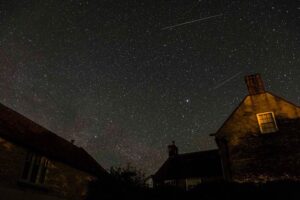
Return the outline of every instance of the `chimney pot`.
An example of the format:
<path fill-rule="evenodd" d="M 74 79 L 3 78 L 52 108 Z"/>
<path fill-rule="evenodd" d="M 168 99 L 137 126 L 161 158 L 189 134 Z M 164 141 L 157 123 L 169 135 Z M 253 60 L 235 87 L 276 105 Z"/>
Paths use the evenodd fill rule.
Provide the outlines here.
<path fill-rule="evenodd" d="M 254 75 L 249 75 L 245 77 L 245 81 L 248 89 L 249 95 L 253 95 L 265 93 L 265 89 L 263 81 L 260 74 L 252 74 Z"/>
<path fill-rule="evenodd" d="M 175 140 L 174 142 L 173 140 L 171 145 L 168 145 L 168 149 L 169 157 L 173 157 L 178 155 L 178 149 L 176 145 L 175 144 Z"/>

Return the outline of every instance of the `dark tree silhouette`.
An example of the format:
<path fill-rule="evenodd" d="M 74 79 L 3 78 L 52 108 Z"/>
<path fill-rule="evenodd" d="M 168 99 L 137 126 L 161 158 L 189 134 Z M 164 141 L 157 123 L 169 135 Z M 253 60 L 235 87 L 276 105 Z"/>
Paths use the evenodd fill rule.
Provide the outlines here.
<path fill-rule="evenodd" d="M 140 170 L 128 164 L 126 167 L 111 167 L 109 171 L 110 176 L 103 179 L 98 179 L 90 183 L 89 190 L 87 198 L 88 200 L 109 199 L 117 199 L 115 198 L 124 199 L 137 199 L 143 196 L 148 192 L 144 183 L 145 178 L 145 174 Z"/>
<path fill-rule="evenodd" d="M 125 167 L 111 167 L 110 169 L 110 173 L 113 178 L 125 186 L 130 187 L 136 189 L 140 189 L 145 187 L 144 181 L 145 179 L 145 173 L 141 170 L 137 169 L 137 168 L 132 166 L 129 164 Z"/>

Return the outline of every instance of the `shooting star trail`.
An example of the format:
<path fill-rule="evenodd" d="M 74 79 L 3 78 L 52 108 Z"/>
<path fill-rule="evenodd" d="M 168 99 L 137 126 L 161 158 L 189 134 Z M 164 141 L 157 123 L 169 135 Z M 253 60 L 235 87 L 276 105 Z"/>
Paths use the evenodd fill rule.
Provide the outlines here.
<path fill-rule="evenodd" d="M 207 17 L 194 20 L 178 24 L 165 27 L 160 30 L 165 30 L 181 26 L 189 24 L 196 22 L 202 21 L 218 17 L 223 16 L 223 14 L 217 14 L 219 15 L 215 15 Z"/>
<path fill-rule="evenodd" d="M 227 79 L 217 85 L 210 90 L 215 90 L 223 86 L 224 85 L 238 76 L 243 72 L 241 71 L 239 72 Z"/>

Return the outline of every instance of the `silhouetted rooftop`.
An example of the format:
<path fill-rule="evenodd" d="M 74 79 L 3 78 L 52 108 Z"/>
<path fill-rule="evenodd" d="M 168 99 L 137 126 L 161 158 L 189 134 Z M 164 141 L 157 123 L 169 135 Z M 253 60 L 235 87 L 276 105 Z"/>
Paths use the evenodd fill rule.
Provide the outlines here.
<path fill-rule="evenodd" d="M 221 163 L 218 152 L 217 150 L 211 150 L 207 151 L 197 152 L 192 153 L 180 154 L 176 156 L 168 158 L 158 171 L 154 174 L 154 179 L 159 180 L 167 180 L 184 178 L 201 177 L 221 177 L 222 175 Z"/>
<path fill-rule="evenodd" d="M 80 170 L 87 172 L 94 175 L 99 176 L 103 175 L 108 173 L 85 151 L 85 150 L 58 136 L 52 132 L 34 122 L 20 114 L 5 106 L 0 103 L 0 137 L 1 137 L 26 148 L 45 156 L 49 158 L 69 165 Z"/>

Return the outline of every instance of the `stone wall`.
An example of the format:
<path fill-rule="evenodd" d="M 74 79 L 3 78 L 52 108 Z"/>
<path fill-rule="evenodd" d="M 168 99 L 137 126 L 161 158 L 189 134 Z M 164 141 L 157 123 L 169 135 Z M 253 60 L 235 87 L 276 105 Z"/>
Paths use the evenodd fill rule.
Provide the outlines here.
<path fill-rule="evenodd" d="M 289 128 L 275 133 L 263 135 L 252 135 L 241 139 L 239 144 L 230 146 L 230 159 L 232 175 L 232 179 L 239 182 L 243 182 L 247 181 L 252 182 L 261 182 L 281 180 L 300 180 L 300 151 L 299 147 L 300 141 L 300 131 L 289 131 Z"/>
<path fill-rule="evenodd" d="M 215 137 L 218 144 L 224 170 L 224 174 L 227 179 L 239 182 L 262 182 L 266 181 L 287 179 L 291 180 L 300 179 L 300 108 L 276 96 L 269 93 L 265 93 L 259 95 L 247 96 L 237 109 L 233 113 L 220 129 Z M 273 112 L 278 126 L 278 131 L 271 133 L 261 133 L 257 119 L 256 113 Z"/>
<path fill-rule="evenodd" d="M 4 185 L 8 187 L 16 187 L 17 183 L 21 176 L 23 168 L 26 155 L 27 151 L 23 148 L 15 145 L 0 137 L 0 185 Z"/>

